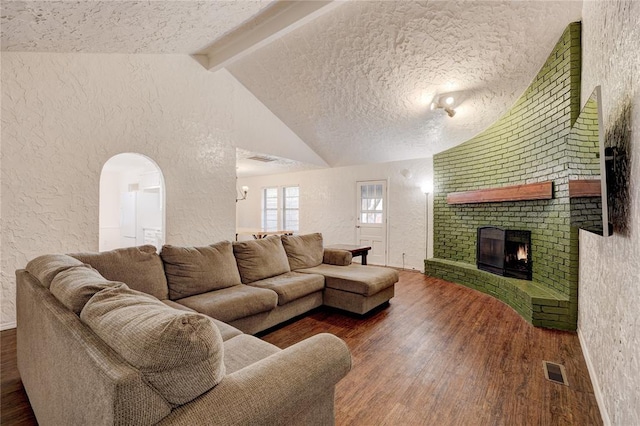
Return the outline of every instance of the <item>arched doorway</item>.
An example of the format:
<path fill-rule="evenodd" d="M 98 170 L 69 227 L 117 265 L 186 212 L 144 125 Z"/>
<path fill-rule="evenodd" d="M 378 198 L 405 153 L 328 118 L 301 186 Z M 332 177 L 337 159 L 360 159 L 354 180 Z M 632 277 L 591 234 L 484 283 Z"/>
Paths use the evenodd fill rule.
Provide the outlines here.
<path fill-rule="evenodd" d="M 143 155 L 134 153 L 123 153 L 114 156 L 105 163 L 101 172 L 100 185 L 99 232 L 99 250 L 104 251 L 122 247 L 128 247 L 146 244 L 153 244 L 159 252 L 165 240 L 165 189 L 163 173 L 154 161 Z"/>

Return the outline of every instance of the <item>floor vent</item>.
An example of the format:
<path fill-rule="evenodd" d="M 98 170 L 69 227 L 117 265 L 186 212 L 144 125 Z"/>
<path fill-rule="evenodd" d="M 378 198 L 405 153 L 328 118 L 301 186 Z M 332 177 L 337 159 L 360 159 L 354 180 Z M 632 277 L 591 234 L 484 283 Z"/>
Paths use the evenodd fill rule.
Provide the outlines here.
<path fill-rule="evenodd" d="M 545 378 L 553 382 L 561 384 L 568 386 L 569 385 L 566 378 L 566 373 L 565 369 L 563 365 L 554 363 L 547 361 L 543 361 L 543 367 L 545 375 Z"/>

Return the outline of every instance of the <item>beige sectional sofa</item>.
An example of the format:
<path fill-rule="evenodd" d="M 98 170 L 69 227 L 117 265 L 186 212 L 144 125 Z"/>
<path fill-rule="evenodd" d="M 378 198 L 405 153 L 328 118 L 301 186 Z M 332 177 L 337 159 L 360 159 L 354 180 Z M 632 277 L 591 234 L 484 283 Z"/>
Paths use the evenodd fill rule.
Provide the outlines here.
<path fill-rule="evenodd" d="M 29 262 L 24 270 L 17 270 L 18 368 L 39 424 L 158 424 L 334 424 L 333 399 L 335 384 L 348 372 L 352 364 L 347 346 L 331 334 L 319 334 L 282 350 L 251 335 L 325 304 L 361 314 L 391 299 L 398 274 L 392 269 L 350 264 L 350 252 L 323 251 L 321 234 L 301 236 L 276 237 L 239 243 L 222 242 L 203 247 L 165 246 L 159 256 L 152 245 L 107 252 L 41 256 Z"/>

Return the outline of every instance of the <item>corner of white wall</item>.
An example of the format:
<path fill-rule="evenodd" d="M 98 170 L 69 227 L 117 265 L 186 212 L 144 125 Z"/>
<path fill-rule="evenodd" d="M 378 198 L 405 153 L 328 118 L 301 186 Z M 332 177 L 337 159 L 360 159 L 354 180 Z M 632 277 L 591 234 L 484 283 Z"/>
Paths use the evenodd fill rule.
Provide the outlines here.
<path fill-rule="evenodd" d="M 580 239 L 578 321 L 579 338 L 597 399 L 605 424 L 626 425 L 640 425 L 640 365 L 637 360 L 640 349 L 640 331 L 638 327 L 638 308 L 640 293 L 638 265 L 640 261 L 640 183 L 640 150 L 636 149 L 640 146 L 640 81 L 637 77 L 640 66 L 640 2 L 634 1 L 609 2 L 605 1 L 584 1 L 582 11 L 582 97 L 588 96 L 596 85 L 600 85 L 602 92 L 602 106 L 605 134 L 617 131 L 616 127 L 629 125 L 631 164 L 628 206 L 629 230 L 626 234 L 618 233 L 606 238 L 581 233 Z M 631 119 L 627 122 L 622 112 L 631 106 Z"/>
<path fill-rule="evenodd" d="M 99 209 L 99 183 L 101 168 L 111 156 L 124 152 L 137 152 L 152 158 L 163 170 L 166 186 L 166 217 L 167 243 L 197 245 L 232 237 L 234 225 L 235 142 L 233 138 L 232 89 L 222 78 L 204 69 L 188 55 L 151 55 L 2 52 L 2 203 L 1 316 L 2 328 L 16 325 L 16 285 L 14 271 L 38 255 L 98 249 Z"/>

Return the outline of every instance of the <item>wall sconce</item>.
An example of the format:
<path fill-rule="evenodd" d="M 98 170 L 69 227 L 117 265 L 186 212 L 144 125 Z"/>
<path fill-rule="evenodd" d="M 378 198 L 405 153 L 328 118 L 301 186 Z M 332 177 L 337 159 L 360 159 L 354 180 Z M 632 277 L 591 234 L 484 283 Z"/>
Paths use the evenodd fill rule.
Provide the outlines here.
<path fill-rule="evenodd" d="M 243 200 L 246 200 L 249 188 L 247 187 L 249 186 L 242 186 L 242 192 L 238 194 L 242 195 L 239 197 L 241 198 L 236 198 L 236 202 Z"/>
<path fill-rule="evenodd" d="M 453 117 L 456 113 L 453 107 L 455 100 L 453 96 L 441 95 L 443 96 L 436 96 L 429 107 L 432 111 L 436 109 L 443 109 L 447 113 L 449 117 Z"/>

